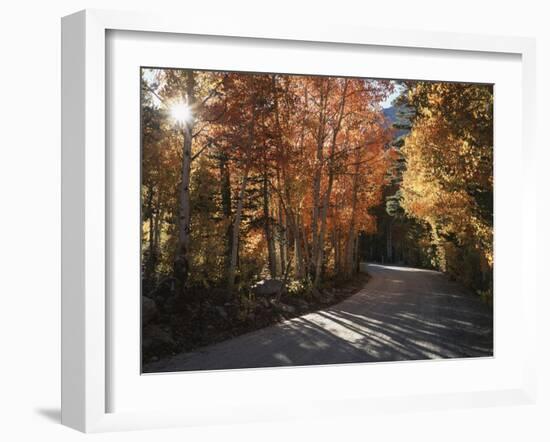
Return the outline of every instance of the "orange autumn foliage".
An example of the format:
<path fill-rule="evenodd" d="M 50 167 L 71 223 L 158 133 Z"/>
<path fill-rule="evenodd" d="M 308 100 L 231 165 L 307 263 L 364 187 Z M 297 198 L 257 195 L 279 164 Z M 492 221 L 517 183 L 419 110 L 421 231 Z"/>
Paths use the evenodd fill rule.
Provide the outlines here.
<path fill-rule="evenodd" d="M 357 269 L 359 232 L 375 231 L 376 220 L 368 211 L 380 203 L 388 169 L 393 158 L 388 146 L 393 134 L 383 115 L 380 103 L 393 88 L 389 81 L 265 74 L 252 74 L 196 71 L 193 78 L 193 129 L 191 150 L 189 284 L 226 284 L 244 287 L 263 276 L 284 277 L 290 272 L 294 278 L 321 282 L 325 277 L 341 273 L 351 276 Z M 177 135 L 163 105 L 186 97 L 186 70 L 160 70 L 147 75 L 143 80 L 148 112 L 154 117 L 155 139 L 143 138 L 144 174 L 147 191 L 142 193 L 142 204 L 150 208 L 150 215 L 142 228 L 145 258 L 156 256 L 155 267 L 168 272 L 176 250 L 177 178 L 181 174 L 178 150 L 173 148 Z M 169 163 L 158 163 L 158 157 L 172 157 Z"/>

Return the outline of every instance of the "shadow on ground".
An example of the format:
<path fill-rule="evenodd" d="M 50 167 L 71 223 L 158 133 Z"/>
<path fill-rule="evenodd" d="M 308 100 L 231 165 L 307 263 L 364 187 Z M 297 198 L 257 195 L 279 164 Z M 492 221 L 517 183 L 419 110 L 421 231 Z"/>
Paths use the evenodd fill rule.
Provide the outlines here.
<path fill-rule="evenodd" d="M 37 408 L 39 409 L 35 409 L 35 413 L 41 416 L 45 419 L 50 421 L 54 423 L 61 423 L 61 410 L 58 408 Z"/>
<path fill-rule="evenodd" d="M 491 308 L 458 284 L 451 282 L 441 273 L 426 270 L 370 264 L 368 268 L 373 277 L 363 290 L 345 301 L 330 308 L 309 314 L 208 347 L 196 352 L 174 356 L 145 367 L 145 372 L 155 372 L 310 365 L 415 360 L 448 358 L 484 357 L 493 355 L 493 316 Z"/>

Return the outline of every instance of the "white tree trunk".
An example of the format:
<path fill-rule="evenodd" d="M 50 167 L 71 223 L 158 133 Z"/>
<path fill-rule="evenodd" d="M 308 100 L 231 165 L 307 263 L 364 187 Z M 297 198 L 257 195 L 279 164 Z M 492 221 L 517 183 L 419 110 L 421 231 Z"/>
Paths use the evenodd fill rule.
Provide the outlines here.
<path fill-rule="evenodd" d="M 189 270 L 189 254 L 190 232 L 190 197 L 189 192 L 192 152 L 192 141 L 193 121 L 185 122 L 183 133 L 184 137 L 182 161 L 182 178 L 179 199 L 179 225 L 178 246 L 174 266 L 175 275 L 179 285 L 178 290 L 180 296 L 182 295 L 187 281 Z M 191 107 L 194 103 L 194 93 L 195 81 L 193 71 L 187 71 L 187 105 Z"/>
<path fill-rule="evenodd" d="M 321 213 L 320 230 L 316 249 L 315 270 L 314 287 L 318 287 L 320 283 L 324 256 L 324 245 L 326 230 L 328 207 L 329 207 L 334 177 L 334 156 L 336 148 L 338 134 L 340 130 L 344 112 L 347 95 L 348 80 L 344 80 L 344 86 L 340 103 L 338 120 L 336 125 L 333 130 L 332 139 L 328 161 L 328 184 Z"/>

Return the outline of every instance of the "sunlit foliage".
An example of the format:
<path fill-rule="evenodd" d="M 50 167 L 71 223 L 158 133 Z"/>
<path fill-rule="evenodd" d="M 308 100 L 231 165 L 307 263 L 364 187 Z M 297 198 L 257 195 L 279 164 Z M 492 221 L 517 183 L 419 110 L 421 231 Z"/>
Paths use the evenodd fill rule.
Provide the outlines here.
<path fill-rule="evenodd" d="M 402 205 L 407 214 L 427 224 L 436 253 L 433 264 L 468 284 L 480 290 L 490 290 L 493 259 L 493 100 L 492 86 L 454 83 L 436 83 L 418 82 L 410 85 L 406 101 L 415 111 L 410 134 L 406 137 L 402 152 L 406 160 L 406 166 L 401 187 Z"/>
<path fill-rule="evenodd" d="M 143 69 L 142 74 L 142 239 L 143 287 L 147 293 L 167 279 L 175 280 L 177 293 L 183 296 L 193 288 L 224 289 L 228 297 L 246 293 L 259 279 L 274 278 L 283 279 L 291 292 L 319 287 L 333 279 L 350 279 L 356 272 L 361 252 L 359 248 L 361 235 L 388 236 L 386 260 L 438 268 L 483 292 L 491 291 L 493 259 L 493 101 L 492 86 L 441 82 L 400 82 L 401 103 L 407 111 L 406 124 L 392 126 L 380 105 L 395 88 L 392 81 L 285 75 Z M 392 252 L 398 242 L 400 247 L 399 258 Z M 395 126 L 401 131 L 397 142 Z"/>
<path fill-rule="evenodd" d="M 393 158 L 389 144 L 393 133 L 386 123 L 380 104 L 393 88 L 390 82 L 340 78 L 148 69 L 142 72 L 142 245 L 144 286 L 152 288 L 164 277 L 174 277 L 182 282 L 180 289 L 183 295 L 188 287 L 226 287 L 230 292 L 248 289 L 255 281 L 267 277 L 309 282 L 318 286 L 326 279 L 341 275 L 352 276 L 356 271 L 359 258 L 357 248 L 359 231 L 375 231 L 377 221 L 368 209 L 380 203 L 387 170 Z M 185 228 L 181 221 L 183 207 L 189 208 L 191 222 Z M 178 259 L 185 264 L 176 271 Z"/>

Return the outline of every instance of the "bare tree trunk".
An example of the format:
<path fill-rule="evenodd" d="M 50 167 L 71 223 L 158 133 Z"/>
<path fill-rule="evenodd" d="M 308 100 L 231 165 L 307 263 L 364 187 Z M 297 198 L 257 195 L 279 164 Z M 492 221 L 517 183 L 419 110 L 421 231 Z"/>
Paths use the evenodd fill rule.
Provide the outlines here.
<path fill-rule="evenodd" d="M 268 182 L 267 171 L 264 171 L 263 184 L 263 205 L 264 227 L 265 234 L 268 251 L 268 264 L 270 272 L 271 277 L 274 278 L 277 276 L 277 267 L 275 251 L 275 247 L 271 223 L 271 219 L 269 205 L 269 191 Z M 281 267 L 281 272 L 284 272 L 284 267 Z"/>
<path fill-rule="evenodd" d="M 353 177 L 352 194 L 352 204 L 351 219 L 348 232 L 346 247 L 346 268 L 345 270 L 348 277 L 352 276 L 354 272 L 353 268 L 354 264 L 353 252 L 354 250 L 355 226 L 355 222 L 357 201 L 359 170 L 359 160 L 357 159 L 355 168 L 355 172 Z"/>
<path fill-rule="evenodd" d="M 318 254 L 319 244 L 319 237 L 318 228 L 320 209 L 320 193 L 323 164 L 324 160 L 323 155 L 323 150 L 326 133 L 325 131 L 326 119 L 326 108 L 328 100 L 329 84 L 327 79 L 327 86 L 326 95 L 323 87 L 324 81 L 321 84 L 319 118 L 316 139 L 317 144 L 316 159 L 317 162 L 314 175 L 313 184 L 313 206 L 311 230 L 312 236 L 311 264 L 315 266 L 316 258 Z M 315 274 L 315 268 L 310 270 Z"/>
<path fill-rule="evenodd" d="M 249 169 L 248 164 L 245 168 L 239 192 L 236 211 L 232 231 L 232 248 L 228 276 L 228 289 L 231 293 L 234 287 L 237 262 L 239 245 L 240 223 L 241 223 L 245 190 L 247 185 Z"/>
<path fill-rule="evenodd" d="M 339 274 L 340 255 L 339 246 L 339 240 L 338 229 L 334 228 L 332 232 L 332 239 L 334 258 L 334 264 L 333 271 L 335 275 Z"/>
<path fill-rule="evenodd" d="M 179 227 L 178 244 L 176 256 L 174 264 L 174 272 L 178 285 L 178 295 L 183 296 L 189 272 L 190 216 L 190 197 L 189 192 L 192 152 L 192 139 L 193 121 L 184 123 L 183 136 L 184 134 L 182 162 L 182 179 L 179 198 Z M 194 95 L 195 81 L 193 71 L 188 71 L 186 88 L 187 96 L 187 105 L 191 107 L 194 103 Z"/>
<path fill-rule="evenodd" d="M 303 225 L 302 221 L 302 217 L 300 217 L 300 222 L 297 227 L 300 233 L 300 236 L 302 240 L 302 250 L 303 252 L 302 256 L 304 265 L 304 276 L 310 276 L 308 270 L 312 267 L 311 262 L 311 258 L 310 251 L 308 248 L 307 238 L 306 231 Z"/>
<path fill-rule="evenodd" d="M 287 253 L 286 244 L 287 240 L 286 235 L 286 227 L 283 222 L 283 211 L 282 196 L 279 194 L 278 213 L 279 236 L 278 234 L 280 266 L 279 266 L 281 274 L 285 273 L 287 257 Z M 276 122 L 276 127 L 278 142 L 279 158 L 282 159 L 283 168 L 284 168 L 285 160 L 284 161 L 285 153 L 284 144 L 282 134 L 283 130 L 281 126 L 278 94 L 277 89 L 277 75 L 272 75 L 272 88 L 274 103 L 274 110 Z M 281 188 L 281 183 L 280 168 L 277 166 L 276 175 L 277 185 L 280 190 Z"/>
<path fill-rule="evenodd" d="M 279 253 L 281 266 L 281 270 L 283 273 L 286 268 L 287 258 L 287 234 L 286 229 L 287 229 L 284 215 L 282 206 L 279 201 L 278 213 L 279 235 Z"/>
<path fill-rule="evenodd" d="M 331 195 L 332 191 L 333 181 L 333 173 L 329 171 L 329 181 L 323 204 L 321 215 L 321 223 L 318 242 L 317 247 L 317 253 L 314 264 L 315 266 L 315 270 L 314 287 L 318 287 L 320 283 L 322 271 L 322 267 L 324 256 L 324 245 L 326 230 L 327 213 Z"/>
<path fill-rule="evenodd" d="M 299 215 L 296 216 L 296 221 L 292 223 L 293 225 L 293 230 L 295 254 L 295 268 L 294 266 L 295 277 L 298 279 L 303 279 L 305 275 L 304 274 L 304 257 L 302 245 L 302 237 L 300 229 L 300 222 Z"/>
<path fill-rule="evenodd" d="M 337 269 L 337 273 L 339 276 L 342 272 L 343 268 L 345 265 L 345 250 L 343 250 L 342 243 L 343 239 L 342 230 L 338 229 L 337 241 L 338 253 L 339 256 Z"/>
<path fill-rule="evenodd" d="M 333 130 L 331 146 L 328 161 L 328 185 L 323 204 L 321 215 L 321 224 L 317 249 L 316 259 L 314 263 L 315 267 L 315 272 L 314 287 L 318 287 L 320 283 L 324 256 L 324 245 L 328 210 L 332 191 L 334 176 L 334 155 L 336 147 L 338 132 L 339 134 L 344 113 L 345 105 L 347 94 L 348 81 L 347 78 L 344 82 L 344 86 L 340 103 L 339 115 L 336 127 Z"/>
<path fill-rule="evenodd" d="M 387 248 L 386 252 L 387 254 L 388 262 L 391 263 L 393 262 L 393 251 L 392 234 L 392 230 L 393 218 L 390 218 L 389 222 L 387 226 L 387 236 L 386 234 L 387 245 L 386 243 Z"/>
<path fill-rule="evenodd" d="M 287 200 L 285 205 L 282 195 L 280 195 L 279 204 L 279 212 L 281 216 L 284 210 L 284 223 L 281 217 L 278 223 L 283 226 L 284 238 L 284 243 L 280 250 L 280 254 L 283 262 L 280 266 L 284 267 L 284 261 L 289 269 L 290 260 L 288 255 L 289 251 L 289 239 L 287 233 L 287 228 L 289 228 L 292 235 L 291 239 L 294 243 L 294 271 L 296 279 L 304 279 L 306 271 L 308 268 L 307 258 L 308 254 L 307 245 L 307 238 L 302 227 L 301 212 L 301 208 L 297 207 L 295 212 L 292 208 L 292 200 L 286 165 L 286 161 L 282 161 L 282 184 L 284 187 L 284 198 Z M 305 108 L 303 111 L 298 149 L 301 153 L 304 148 L 307 120 L 306 118 L 309 100 L 307 84 L 304 91 L 304 104 Z M 277 124 L 280 125 L 278 117 L 278 102 L 276 99 L 277 117 Z M 280 177 L 278 174 L 278 185 L 281 186 Z"/>
<path fill-rule="evenodd" d="M 243 206 L 245 190 L 247 185 L 249 171 L 251 166 L 249 159 L 245 159 L 245 166 L 237 203 L 237 207 L 233 223 L 232 234 L 232 248 L 230 264 L 228 274 L 228 291 L 232 292 L 234 287 L 239 245 L 240 224 L 242 217 Z M 247 146 L 250 151 L 254 143 L 256 116 L 256 101 L 254 97 L 252 100 L 252 113 L 249 130 Z"/>
<path fill-rule="evenodd" d="M 163 214 L 163 211 L 158 200 L 160 198 L 157 198 L 157 205 L 153 228 L 154 228 L 153 246 L 152 250 L 153 256 L 153 261 L 151 266 L 151 270 L 153 274 L 156 272 L 157 264 L 158 264 L 161 252 L 160 247 L 160 242 L 161 226 Z"/>
<path fill-rule="evenodd" d="M 357 273 L 359 269 L 359 236 L 355 234 L 354 239 L 354 255 L 353 259 L 354 263 L 353 274 Z"/>
<path fill-rule="evenodd" d="M 150 187 L 147 199 L 147 208 L 149 219 L 149 239 L 148 237 L 149 245 L 149 249 L 148 266 L 150 267 L 153 251 L 154 253 L 154 229 L 153 200 L 154 194 L 153 189 L 154 188 Z M 148 271 L 149 272 L 152 270 L 149 268 Z"/>
<path fill-rule="evenodd" d="M 224 219 L 227 224 L 226 233 L 226 240 L 224 258 L 224 275 L 228 274 L 230 264 L 232 248 L 232 234 L 231 211 L 231 182 L 229 170 L 227 163 L 228 161 L 227 155 L 222 151 L 219 155 L 219 162 L 221 180 L 220 183 L 220 191 L 222 210 Z"/>

